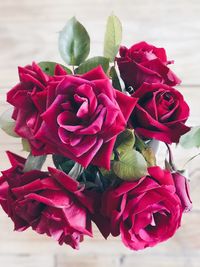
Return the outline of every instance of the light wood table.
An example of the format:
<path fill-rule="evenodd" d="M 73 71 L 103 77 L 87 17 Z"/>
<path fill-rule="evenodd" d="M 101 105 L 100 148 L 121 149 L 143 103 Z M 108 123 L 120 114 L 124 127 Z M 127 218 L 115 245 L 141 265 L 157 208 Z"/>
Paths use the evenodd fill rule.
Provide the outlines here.
<path fill-rule="evenodd" d="M 121 18 L 124 28 L 124 44 L 130 45 L 141 40 L 145 40 L 158 46 L 163 46 L 167 49 L 169 58 L 175 60 L 174 71 L 183 79 L 183 86 L 179 88 L 183 93 L 191 108 L 190 125 L 200 124 L 200 0 L 167 0 L 163 1 L 157 0 L 85 0 L 72 1 L 64 0 L 0 0 L 0 112 L 6 109 L 5 96 L 7 91 L 18 81 L 17 72 L 17 65 L 23 66 L 34 61 L 38 62 L 44 60 L 62 62 L 57 51 L 57 43 L 58 33 L 68 19 L 74 15 L 84 24 L 90 33 L 92 42 L 91 55 L 102 55 L 103 40 L 106 18 L 113 10 Z M 182 227 L 172 239 L 152 249 L 147 249 L 140 252 L 131 252 L 123 246 L 119 238 L 110 238 L 105 242 L 96 229 L 94 239 L 86 238 L 79 252 L 75 251 L 66 246 L 59 247 L 56 243 L 47 237 L 38 235 L 29 230 L 23 233 L 13 233 L 13 225 L 4 213 L 0 210 L 0 267 L 62 267 L 67 266 L 74 267 L 121 266 L 126 267 L 130 266 L 175 267 L 200 267 L 200 174 L 199 157 L 188 165 L 191 181 L 191 191 L 194 204 L 193 212 L 184 216 Z M 19 140 L 7 136 L 0 130 L 0 165 L 1 170 L 9 167 L 4 151 L 9 150 L 22 154 Z M 197 150 L 188 151 L 179 148 L 176 153 L 176 162 L 181 167 L 190 156 L 196 154 Z"/>

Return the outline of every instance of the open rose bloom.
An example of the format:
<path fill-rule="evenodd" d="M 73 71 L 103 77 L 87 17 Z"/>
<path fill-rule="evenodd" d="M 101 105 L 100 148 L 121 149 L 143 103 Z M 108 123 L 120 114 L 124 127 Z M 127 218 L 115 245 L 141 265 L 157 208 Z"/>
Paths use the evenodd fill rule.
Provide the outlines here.
<path fill-rule="evenodd" d="M 29 154 L 26 159 L 11 152 L 6 152 L 11 166 L 2 172 L 0 179 L 0 204 L 7 215 L 13 222 L 15 231 L 23 231 L 29 228 L 40 234 L 45 234 L 57 241 L 60 245 L 66 244 L 77 250 L 85 236 L 92 237 L 92 224 L 96 224 L 103 236 L 120 236 L 125 246 L 134 251 L 154 246 L 172 237 L 180 226 L 183 213 L 192 209 L 192 203 L 189 192 L 189 181 L 175 168 L 170 147 L 171 142 L 178 144 L 181 137 L 191 129 L 186 125 L 190 109 L 183 96 L 176 86 L 181 81 L 168 66 L 174 61 L 168 60 L 165 50 L 144 42 L 136 43 L 129 49 L 123 46 L 116 53 L 86 60 L 89 53 L 90 42 L 88 34 L 83 26 L 73 17 L 60 34 L 59 45 L 61 55 L 68 66 L 50 62 L 33 63 L 24 67 L 19 67 L 19 82 L 7 92 L 7 101 L 14 109 L 7 125 L 4 118 L 3 130 L 22 138 L 24 147 Z M 169 159 L 162 159 L 167 163 L 165 169 L 157 166 L 155 153 L 151 145 L 154 141 L 166 143 L 169 153 Z M 69 44 L 68 33 L 72 26 L 81 34 L 83 41 L 74 37 L 76 41 Z M 52 160 L 54 165 L 42 170 L 43 164 L 47 157 Z M 65 49 L 71 44 L 72 50 Z"/>

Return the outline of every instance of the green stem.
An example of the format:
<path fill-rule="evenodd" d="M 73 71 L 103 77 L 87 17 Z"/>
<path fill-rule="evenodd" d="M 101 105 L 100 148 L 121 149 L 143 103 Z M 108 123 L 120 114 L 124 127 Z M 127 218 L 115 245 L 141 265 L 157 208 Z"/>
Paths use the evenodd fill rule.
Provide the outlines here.
<path fill-rule="evenodd" d="M 84 169 L 80 164 L 76 162 L 73 167 L 68 174 L 70 177 L 76 180 L 82 173 L 84 170 Z"/>
<path fill-rule="evenodd" d="M 183 170 L 187 164 L 197 157 L 200 156 L 200 153 L 199 153 L 195 155 L 188 160 L 186 162 L 183 166 Z"/>
<path fill-rule="evenodd" d="M 136 142 L 135 143 L 136 148 L 141 152 L 147 148 L 148 147 L 139 136 L 135 133 Z"/>
<path fill-rule="evenodd" d="M 72 70 L 73 76 L 75 73 L 75 68 L 73 64 L 72 66 Z"/>
<path fill-rule="evenodd" d="M 166 143 L 165 143 L 167 147 L 169 156 L 169 163 L 174 171 L 177 171 L 177 169 L 174 163 L 174 161 L 172 153 L 170 146 Z"/>

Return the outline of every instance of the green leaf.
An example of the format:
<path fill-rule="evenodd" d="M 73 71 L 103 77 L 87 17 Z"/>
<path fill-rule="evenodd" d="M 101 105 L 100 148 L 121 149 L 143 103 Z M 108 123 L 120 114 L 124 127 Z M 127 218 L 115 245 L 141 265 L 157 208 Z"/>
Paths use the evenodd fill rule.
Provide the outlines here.
<path fill-rule="evenodd" d="M 47 156 L 46 155 L 38 156 L 34 156 L 31 154 L 30 153 L 27 159 L 24 167 L 23 172 L 28 172 L 32 170 L 41 170 L 42 167 L 45 161 Z"/>
<path fill-rule="evenodd" d="M 131 149 L 132 151 L 135 142 L 135 138 L 134 131 L 130 129 L 126 129 L 126 130 L 119 134 L 116 141 L 115 145 L 115 149 L 119 154 L 119 156 L 124 153 Z"/>
<path fill-rule="evenodd" d="M 85 73 L 98 66 L 101 65 L 105 73 L 107 73 L 109 66 L 109 59 L 106 58 L 101 56 L 96 56 L 98 57 L 94 57 L 89 59 L 81 64 L 80 65 L 75 71 L 76 73 L 81 74 Z"/>
<path fill-rule="evenodd" d="M 192 127 L 190 131 L 181 137 L 180 142 L 180 143 L 183 147 L 188 149 L 189 148 L 197 147 L 198 149 L 200 146 L 200 126 L 195 126 L 197 127 Z"/>
<path fill-rule="evenodd" d="M 140 137 L 136 135 L 135 138 L 135 146 L 137 150 L 141 151 L 145 150 L 148 146 L 148 144 L 140 138 Z"/>
<path fill-rule="evenodd" d="M 156 166 L 156 159 L 153 149 L 150 147 L 146 147 L 148 148 L 143 149 L 141 152 L 146 161 L 147 161 L 149 167 L 150 166 Z"/>
<path fill-rule="evenodd" d="M 21 140 L 23 149 L 24 150 L 22 151 L 31 152 L 30 144 L 29 143 L 27 139 L 23 138 Z"/>
<path fill-rule="evenodd" d="M 54 154 L 53 153 L 52 158 L 53 162 L 56 168 L 59 168 L 60 165 L 64 163 L 64 162 L 68 160 L 68 161 L 70 160 L 65 157 L 60 155 Z"/>
<path fill-rule="evenodd" d="M 80 179 L 79 181 L 84 181 L 82 182 L 90 181 L 94 182 L 96 178 L 99 174 L 99 170 L 96 166 L 92 165 L 90 165 L 85 169 L 84 169 Z"/>
<path fill-rule="evenodd" d="M 15 132 L 14 130 L 15 126 L 15 120 L 12 119 L 12 116 L 13 110 L 14 109 L 10 108 L 8 109 L 4 112 L 2 114 L 0 117 L 0 128 L 9 135 L 13 137 L 19 137 Z"/>
<path fill-rule="evenodd" d="M 157 143 L 157 140 L 153 140 L 144 141 L 136 135 L 135 142 L 135 147 L 143 156 L 148 164 L 148 166 L 155 166 L 156 164 L 156 159 L 154 149 L 157 150 L 159 143 Z"/>
<path fill-rule="evenodd" d="M 80 164 L 76 162 L 72 168 L 69 172 L 68 175 L 73 178 L 76 179 L 81 175 L 84 169 Z"/>
<path fill-rule="evenodd" d="M 118 75 L 114 66 L 112 66 L 110 70 L 110 75 L 112 79 L 112 84 L 114 88 L 122 92 L 123 91 L 121 87 L 120 81 Z"/>
<path fill-rule="evenodd" d="M 109 185 L 112 181 L 109 178 L 111 177 L 104 177 L 100 172 L 99 168 L 93 165 L 89 165 L 86 169 L 84 169 L 81 175 L 80 177 L 79 175 L 78 181 L 86 186 L 86 188 L 90 188 L 90 189 L 94 188 L 99 191 L 104 192 L 105 190 Z"/>
<path fill-rule="evenodd" d="M 121 44 L 122 36 L 122 26 L 120 20 L 114 15 L 112 15 L 108 17 L 107 23 L 105 36 L 104 43 L 104 56 L 110 59 L 110 62 L 113 62 L 118 52 L 120 44 Z"/>
<path fill-rule="evenodd" d="M 63 171 L 68 174 L 75 164 L 76 163 L 72 160 L 68 160 L 63 163 L 59 165 L 58 166 L 57 168 Z"/>
<path fill-rule="evenodd" d="M 102 176 L 106 177 L 110 179 L 114 179 L 118 177 L 116 176 L 115 173 L 114 174 L 112 169 L 110 170 L 105 169 L 103 168 L 99 168 L 100 172 L 101 172 Z"/>
<path fill-rule="evenodd" d="M 72 17 L 67 23 L 66 25 L 60 33 L 59 36 L 59 48 L 60 54 L 63 60 L 68 64 L 73 66 L 77 66 L 85 60 L 89 54 L 90 50 L 90 38 L 86 30 L 82 24 L 78 21 L 77 21 L 75 17 Z"/>
<path fill-rule="evenodd" d="M 55 166 L 59 169 L 66 173 L 73 178 L 76 179 L 81 175 L 84 169 L 79 163 L 77 163 L 74 161 L 60 155 L 53 155 L 52 158 Z"/>
<path fill-rule="evenodd" d="M 55 155 L 52 155 L 53 162 L 56 168 L 60 169 L 66 173 L 69 173 L 71 169 L 72 169 L 75 164 L 75 162 L 74 161 L 67 158 L 63 156 L 54 154 Z"/>
<path fill-rule="evenodd" d="M 45 73 L 51 76 L 53 76 L 54 75 L 55 67 L 58 63 L 54 62 L 47 62 L 46 61 L 42 62 L 38 63 L 38 64 L 42 69 Z M 71 74 L 73 72 L 70 69 L 60 64 L 59 64 L 65 71 L 66 69 L 67 74 Z"/>
<path fill-rule="evenodd" d="M 144 158 L 138 151 L 134 150 L 129 150 L 121 156 L 119 161 L 114 161 L 112 164 L 112 168 L 114 172 L 117 176 L 123 180 L 130 181 L 138 180 L 139 179 L 147 174 L 147 164 Z"/>

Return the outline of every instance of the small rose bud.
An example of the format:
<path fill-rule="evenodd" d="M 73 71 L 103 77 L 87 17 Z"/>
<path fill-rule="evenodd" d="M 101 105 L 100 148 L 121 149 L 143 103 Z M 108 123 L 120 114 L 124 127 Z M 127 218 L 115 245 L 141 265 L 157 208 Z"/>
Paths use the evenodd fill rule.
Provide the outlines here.
<path fill-rule="evenodd" d="M 188 179 L 179 172 L 176 172 L 172 174 L 174 181 L 174 182 L 176 189 L 176 193 L 179 197 L 181 201 L 183 209 L 183 212 L 187 212 L 191 210 L 192 208 L 192 202 L 190 198 L 189 181 Z"/>
<path fill-rule="evenodd" d="M 125 57 L 128 50 L 125 46 L 121 46 L 119 50 L 120 55 L 121 57 Z"/>

